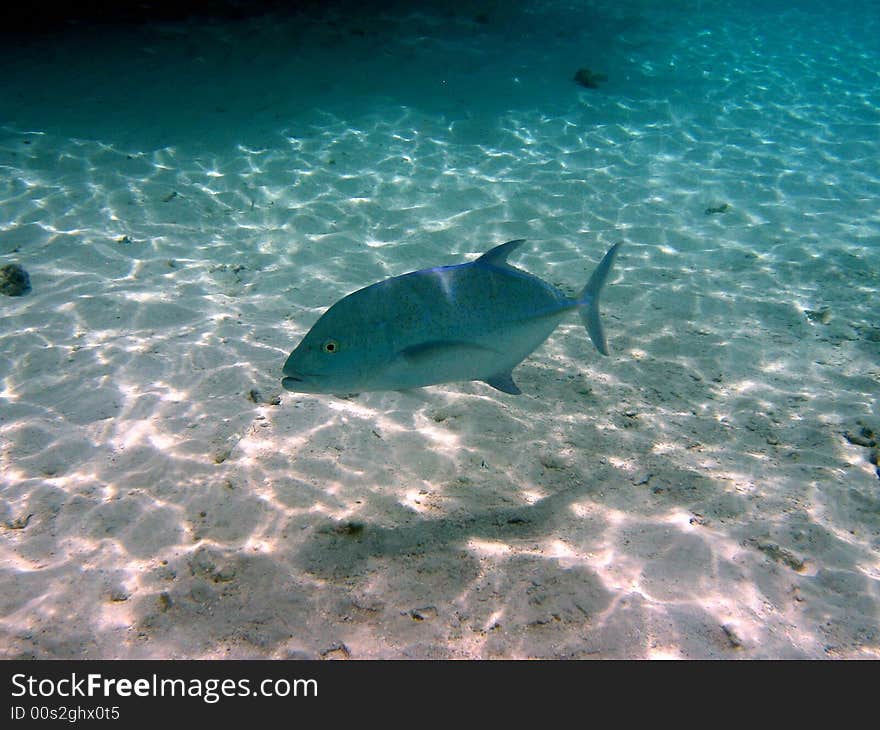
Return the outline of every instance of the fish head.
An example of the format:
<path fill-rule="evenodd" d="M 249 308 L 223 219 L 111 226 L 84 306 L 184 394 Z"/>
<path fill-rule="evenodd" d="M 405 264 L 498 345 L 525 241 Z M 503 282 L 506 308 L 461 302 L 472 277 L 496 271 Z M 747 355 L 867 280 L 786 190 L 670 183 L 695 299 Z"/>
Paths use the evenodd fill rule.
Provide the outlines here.
<path fill-rule="evenodd" d="M 303 393 L 347 394 L 368 390 L 371 378 L 382 366 L 384 359 L 382 353 L 381 338 L 376 326 L 367 321 L 356 304 L 345 298 L 334 305 L 320 318 L 291 353 L 284 364 L 282 385 L 286 390 Z"/>

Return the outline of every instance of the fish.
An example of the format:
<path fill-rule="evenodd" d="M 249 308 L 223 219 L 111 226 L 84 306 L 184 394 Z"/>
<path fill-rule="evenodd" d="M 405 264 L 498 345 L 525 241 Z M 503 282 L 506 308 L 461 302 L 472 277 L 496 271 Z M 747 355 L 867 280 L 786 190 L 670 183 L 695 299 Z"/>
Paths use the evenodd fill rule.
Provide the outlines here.
<path fill-rule="evenodd" d="M 609 352 L 599 310 L 599 298 L 622 242 L 612 245 L 577 296 L 569 297 L 556 287 L 506 261 L 526 240 L 519 239 L 498 245 L 471 262 L 419 270 L 380 281 L 345 296 L 326 310 L 286 359 L 281 383 L 284 389 L 297 393 L 346 395 L 372 391 L 399 391 L 451 382 L 480 381 L 505 394 L 521 394 L 511 371 L 547 339 L 564 317 L 576 309 L 597 351 L 606 356 Z"/>

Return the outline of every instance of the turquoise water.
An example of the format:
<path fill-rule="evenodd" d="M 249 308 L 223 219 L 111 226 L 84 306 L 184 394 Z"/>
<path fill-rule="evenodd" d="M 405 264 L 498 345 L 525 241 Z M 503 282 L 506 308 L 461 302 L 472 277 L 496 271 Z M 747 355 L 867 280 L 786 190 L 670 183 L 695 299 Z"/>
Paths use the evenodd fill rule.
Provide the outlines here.
<path fill-rule="evenodd" d="M 32 289 L 22 296 L 0 296 L 0 655 L 7 657 L 872 657 L 880 655 L 880 479 L 877 468 L 880 325 L 876 316 L 880 273 L 880 12 L 876 3 L 706 2 L 519 2 L 301 6 L 300 11 L 55 26 L 6 36 L 0 55 L 0 263 L 26 268 Z M 612 357 L 600 358 L 574 315 L 515 371 L 520 397 L 473 382 L 345 398 L 285 393 L 280 384 L 283 360 L 328 306 L 359 287 L 412 270 L 462 262 L 514 237 L 528 239 L 513 262 L 569 293 L 578 291 L 610 244 L 626 241 L 601 304 Z M 599 75 L 596 89 L 573 81 L 580 67 Z"/>

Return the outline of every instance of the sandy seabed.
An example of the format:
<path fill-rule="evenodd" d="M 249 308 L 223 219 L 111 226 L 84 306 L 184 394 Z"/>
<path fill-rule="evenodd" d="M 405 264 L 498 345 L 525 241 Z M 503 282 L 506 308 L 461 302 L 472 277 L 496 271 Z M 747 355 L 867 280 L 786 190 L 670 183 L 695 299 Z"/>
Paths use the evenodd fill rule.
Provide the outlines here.
<path fill-rule="evenodd" d="M 880 658 L 880 406 L 880 281 L 878 19 L 806 6 L 783 15 L 759 3 L 734 16 L 720 3 L 683 3 L 655 12 L 612 3 L 573 17 L 567 3 L 523 4 L 521 12 L 485 17 L 418 14 L 159 26 L 95 45 L 87 36 L 16 54 L 1 96 L 16 100 L 0 114 L 0 264 L 19 263 L 30 273 L 31 292 L 0 301 L 0 656 L 7 658 L 649 658 Z M 279 387 L 284 358 L 327 306 L 358 287 L 414 269 L 465 261 L 510 238 L 529 238 L 511 262 L 571 292 L 580 289 L 609 244 L 626 241 L 601 302 L 612 357 L 600 358 L 574 315 L 515 371 L 520 397 L 473 382 L 345 398 L 288 394 Z M 577 87 L 572 72 L 587 63 L 609 77 L 597 90 Z"/>

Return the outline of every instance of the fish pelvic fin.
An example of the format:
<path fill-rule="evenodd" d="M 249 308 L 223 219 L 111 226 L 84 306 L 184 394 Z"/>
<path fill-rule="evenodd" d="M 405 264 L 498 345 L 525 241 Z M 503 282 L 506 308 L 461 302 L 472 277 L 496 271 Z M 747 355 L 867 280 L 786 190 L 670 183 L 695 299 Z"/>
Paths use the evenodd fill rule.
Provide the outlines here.
<path fill-rule="evenodd" d="M 581 318 L 593 343 L 599 352 L 604 355 L 609 354 L 604 331 L 600 318 L 599 301 L 600 292 L 608 276 L 622 242 L 618 242 L 610 248 L 592 274 L 586 285 L 580 294 L 577 302 Z"/>

